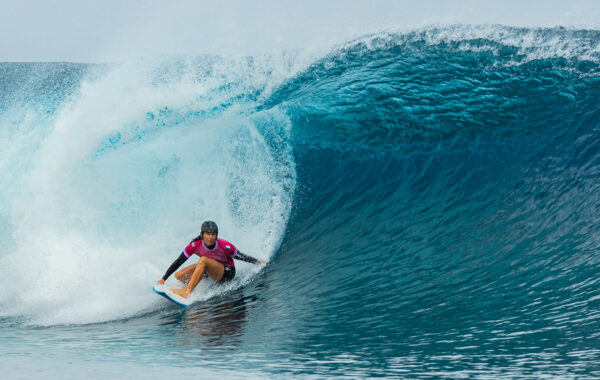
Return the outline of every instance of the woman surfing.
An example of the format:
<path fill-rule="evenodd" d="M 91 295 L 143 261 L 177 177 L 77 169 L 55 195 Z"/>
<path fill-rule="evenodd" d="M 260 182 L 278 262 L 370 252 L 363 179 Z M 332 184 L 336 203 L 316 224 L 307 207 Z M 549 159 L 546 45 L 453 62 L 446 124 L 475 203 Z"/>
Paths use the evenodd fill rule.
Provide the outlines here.
<path fill-rule="evenodd" d="M 156 283 L 163 284 L 170 275 L 174 272 L 193 254 L 200 256 L 198 263 L 188 266 L 176 272 L 175 277 L 180 281 L 187 284 L 184 289 L 169 289 L 174 293 L 186 299 L 203 277 L 205 273 L 218 283 L 224 283 L 232 280 L 235 276 L 235 270 L 234 259 L 260 265 L 266 262 L 244 254 L 238 250 L 235 246 L 226 240 L 218 238 L 218 227 L 216 223 L 212 221 L 205 221 L 201 226 L 201 234 L 189 243 L 185 248 L 180 255 L 170 266 L 163 277 Z"/>

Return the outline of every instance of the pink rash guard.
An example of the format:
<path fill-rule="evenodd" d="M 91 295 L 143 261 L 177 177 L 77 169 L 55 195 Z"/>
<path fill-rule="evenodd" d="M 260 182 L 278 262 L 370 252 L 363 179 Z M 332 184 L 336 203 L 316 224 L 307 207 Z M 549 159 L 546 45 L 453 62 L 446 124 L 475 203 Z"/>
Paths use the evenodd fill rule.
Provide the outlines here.
<path fill-rule="evenodd" d="M 236 255 L 238 251 L 236 247 L 228 241 L 219 238 L 216 242 L 215 247 L 212 249 L 207 248 L 202 239 L 188 244 L 183 251 L 184 255 L 188 258 L 194 254 L 211 258 L 221 263 L 230 268 L 235 266 L 233 259 Z"/>

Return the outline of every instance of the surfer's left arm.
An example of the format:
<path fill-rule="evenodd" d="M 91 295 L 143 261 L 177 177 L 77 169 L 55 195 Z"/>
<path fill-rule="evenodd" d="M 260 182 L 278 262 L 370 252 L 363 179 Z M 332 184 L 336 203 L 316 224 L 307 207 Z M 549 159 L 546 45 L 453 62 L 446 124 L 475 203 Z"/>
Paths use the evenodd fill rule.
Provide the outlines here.
<path fill-rule="evenodd" d="M 260 260 L 245 254 L 238 250 L 235 256 L 234 257 L 235 259 L 247 262 L 254 264 L 262 265 L 266 263 L 266 261 Z"/>
<path fill-rule="evenodd" d="M 179 257 L 175 260 L 167 270 L 167 271 L 161 280 L 156 281 L 161 284 L 164 284 L 165 280 L 183 264 L 188 258 L 185 254 L 186 253 L 182 252 Z"/>

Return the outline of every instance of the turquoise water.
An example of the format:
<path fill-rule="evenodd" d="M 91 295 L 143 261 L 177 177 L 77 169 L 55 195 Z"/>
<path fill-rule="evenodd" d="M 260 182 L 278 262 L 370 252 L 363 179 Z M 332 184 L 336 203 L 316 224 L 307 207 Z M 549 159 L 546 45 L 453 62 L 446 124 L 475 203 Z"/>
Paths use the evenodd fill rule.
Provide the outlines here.
<path fill-rule="evenodd" d="M 600 149 L 600 35 L 597 31 L 459 26 L 366 36 L 317 57 L 183 57 L 123 65 L 37 64 L 0 63 L 0 264 L 5 271 L 0 306 L 0 364 L 8 377 L 62 377 L 71 374 L 124 377 L 184 375 L 215 377 L 398 377 L 402 378 L 509 377 L 593 378 L 600 376 L 599 199 Z M 203 282 L 193 296 L 199 301 L 185 310 L 152 293 L 151 287 L 207 218 L 218 221 L 222 235 L 245 252 L 270 261 L 264 269 L 238 262 L 238 280 L 226 288 Z"/>

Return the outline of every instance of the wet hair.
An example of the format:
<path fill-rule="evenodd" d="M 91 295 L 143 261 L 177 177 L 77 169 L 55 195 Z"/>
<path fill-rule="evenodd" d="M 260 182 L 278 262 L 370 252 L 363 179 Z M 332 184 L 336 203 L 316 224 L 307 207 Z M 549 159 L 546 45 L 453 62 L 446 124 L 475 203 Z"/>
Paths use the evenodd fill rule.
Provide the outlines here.
<path fill-rule="evenodd" d="M 190 243 L 198 242 L 196 241 L 202 240 L 202 233 L 196 237 L 193 239 L 192 239 Z"/>

